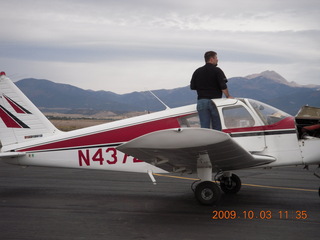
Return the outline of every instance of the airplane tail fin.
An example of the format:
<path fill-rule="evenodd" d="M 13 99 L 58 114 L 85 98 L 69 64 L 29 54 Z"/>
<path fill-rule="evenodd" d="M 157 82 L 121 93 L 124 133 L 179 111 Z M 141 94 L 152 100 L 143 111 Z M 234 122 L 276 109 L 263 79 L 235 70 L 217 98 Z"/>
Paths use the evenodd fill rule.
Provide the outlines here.
<path fill-rule="evenodd" d="M 3 147 L 36 139 L 53 135 L 60 132 L 41 112 L 21 91 L 5 74 L 3 71 L 0 74 L 0 149 Z"/>

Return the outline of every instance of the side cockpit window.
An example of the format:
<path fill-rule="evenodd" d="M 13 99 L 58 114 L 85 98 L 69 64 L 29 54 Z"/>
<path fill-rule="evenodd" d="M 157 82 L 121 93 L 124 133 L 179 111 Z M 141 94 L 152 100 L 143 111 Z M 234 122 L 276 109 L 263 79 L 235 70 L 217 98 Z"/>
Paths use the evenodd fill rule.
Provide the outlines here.
<path fill-rule="evenodd" d="M 224 121 L 226 128 L 238 128 L 251 127 L 255 125 L 255 122 L 253 118 L 246 108 L 242 106 L 234 106 L 232 107 L 226 107 L 222 109 L 222 110 Z"/>
<path fill-rule="evenodd" d="M 276 123 L 280 121 L 289 116 L 288 114 L 278 109 L 261 102 L 254 100 L 250 99 L 249 101 L 251 105 L 264 123 L 267 125 L 271 125 Z"/>

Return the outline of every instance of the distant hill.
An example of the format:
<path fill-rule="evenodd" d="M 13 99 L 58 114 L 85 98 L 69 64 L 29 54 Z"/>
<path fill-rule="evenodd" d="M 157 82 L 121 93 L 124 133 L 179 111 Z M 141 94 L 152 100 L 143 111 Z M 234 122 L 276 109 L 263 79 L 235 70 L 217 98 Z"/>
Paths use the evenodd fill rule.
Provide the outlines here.
<path fill-rule="evenodd" d="M 102 111 L 111 111 L 117 113 L 121 113 L 135 111 L 158 111 L 165 108 L 150 92 L 134 92 L 126 94 L 118 94 L 108 91 L 99 91 L 85 90 L 71 85 L 57 83 L 47 80 L 30 78 L 21 80 L 15 83 L 30 99 L 33 103 L 43 111 L 48 112 L 73 113 L 92 115 Z M 259 74 L 255 74 L 244 77 L 239 77 L 229 78 L 228 87 L 232 95 L 236 97 L 244 97 L 251 98 L 265 102 L 281 109 L 291 114 L 295 115 L 302 105 L 307 105 L 320 107 L 320 86 L 299 85 L 293 82 L 289 82 L 274 71 L 266 71 Z M 153 91 L 160 99 L 170 107 L 176 107 L 196 103 L 196 92 L 190 90 L 189 86 L 169 90 L 163 89 Z"/>
<path fill-rule="evenodd" d="M 234 96 L 252 98 L 269 104 L 293 115 L 295 115 L 302 106 L 307 105 L 320 107 L 320 85 L 299 85 L 293 82 L 288 82 L 280 75 L 273 71 L 266 71 L 254 76 L 252 75 L 243 78 L 239 77 L 229 79 L 229 87 Z"/>

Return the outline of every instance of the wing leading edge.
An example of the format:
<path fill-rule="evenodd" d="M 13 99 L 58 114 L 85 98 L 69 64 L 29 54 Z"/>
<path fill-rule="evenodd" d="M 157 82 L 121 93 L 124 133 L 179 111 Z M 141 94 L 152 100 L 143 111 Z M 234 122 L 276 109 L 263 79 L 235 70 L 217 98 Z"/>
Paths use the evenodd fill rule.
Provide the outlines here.
<path fill-rule="evenodd" d="M 257 166 L 269 163 L 275 161 L 273 157 L 261 155 L 253 155 L 244 149 L 231 138 L 228 134 L 210 129 L 198 128 L 186 128 L 184 129 L 171 129 L 158 131 L 147 134 L 121 145 L 117 149 L 129 155 L 154 165 L 167 171 L 174 172 L 189 170 L 194 171 L 197 169 L 197 160 L 200 154 L 207 153 L 210 159 L 213 171 L 220 171 L 233 170 Z"/>

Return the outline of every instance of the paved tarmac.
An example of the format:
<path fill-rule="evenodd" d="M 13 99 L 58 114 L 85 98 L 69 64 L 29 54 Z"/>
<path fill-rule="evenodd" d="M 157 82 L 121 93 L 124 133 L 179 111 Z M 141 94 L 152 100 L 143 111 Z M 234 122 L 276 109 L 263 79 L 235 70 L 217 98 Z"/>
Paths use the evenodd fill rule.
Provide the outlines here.
<path fill-rule="evenodd" d="M 319 239 L 320 233 L 320 199 L 318 193 L 320 180 L 314 176 L 312 171 L 303 170 L 302 167 L 291 167 L 268 170 L 245 170 L 236 172 L 241 178 L 243 186 L 240 192 L 234 196 L 223 195 L 220 204 L 215 206 L 202 206 L 197 203 L 190 188 L 192 181 L 188 179 L 179 179 L 156 176 L 158 183 L 155 187 L 151 182 L 147 174 L 125 173 L 115 172 L 31 167 L 25 169 L 0 162 L 0 240 L 10 239 L 29 240 L 86 239 L 90 240 L 101 239 L 177 239 L 181 240 L 202 239 L 266 239 L 270 240 L 282 239 Z M 195 175 L 186 175 L 186 177 L 195 178 Z"/>

